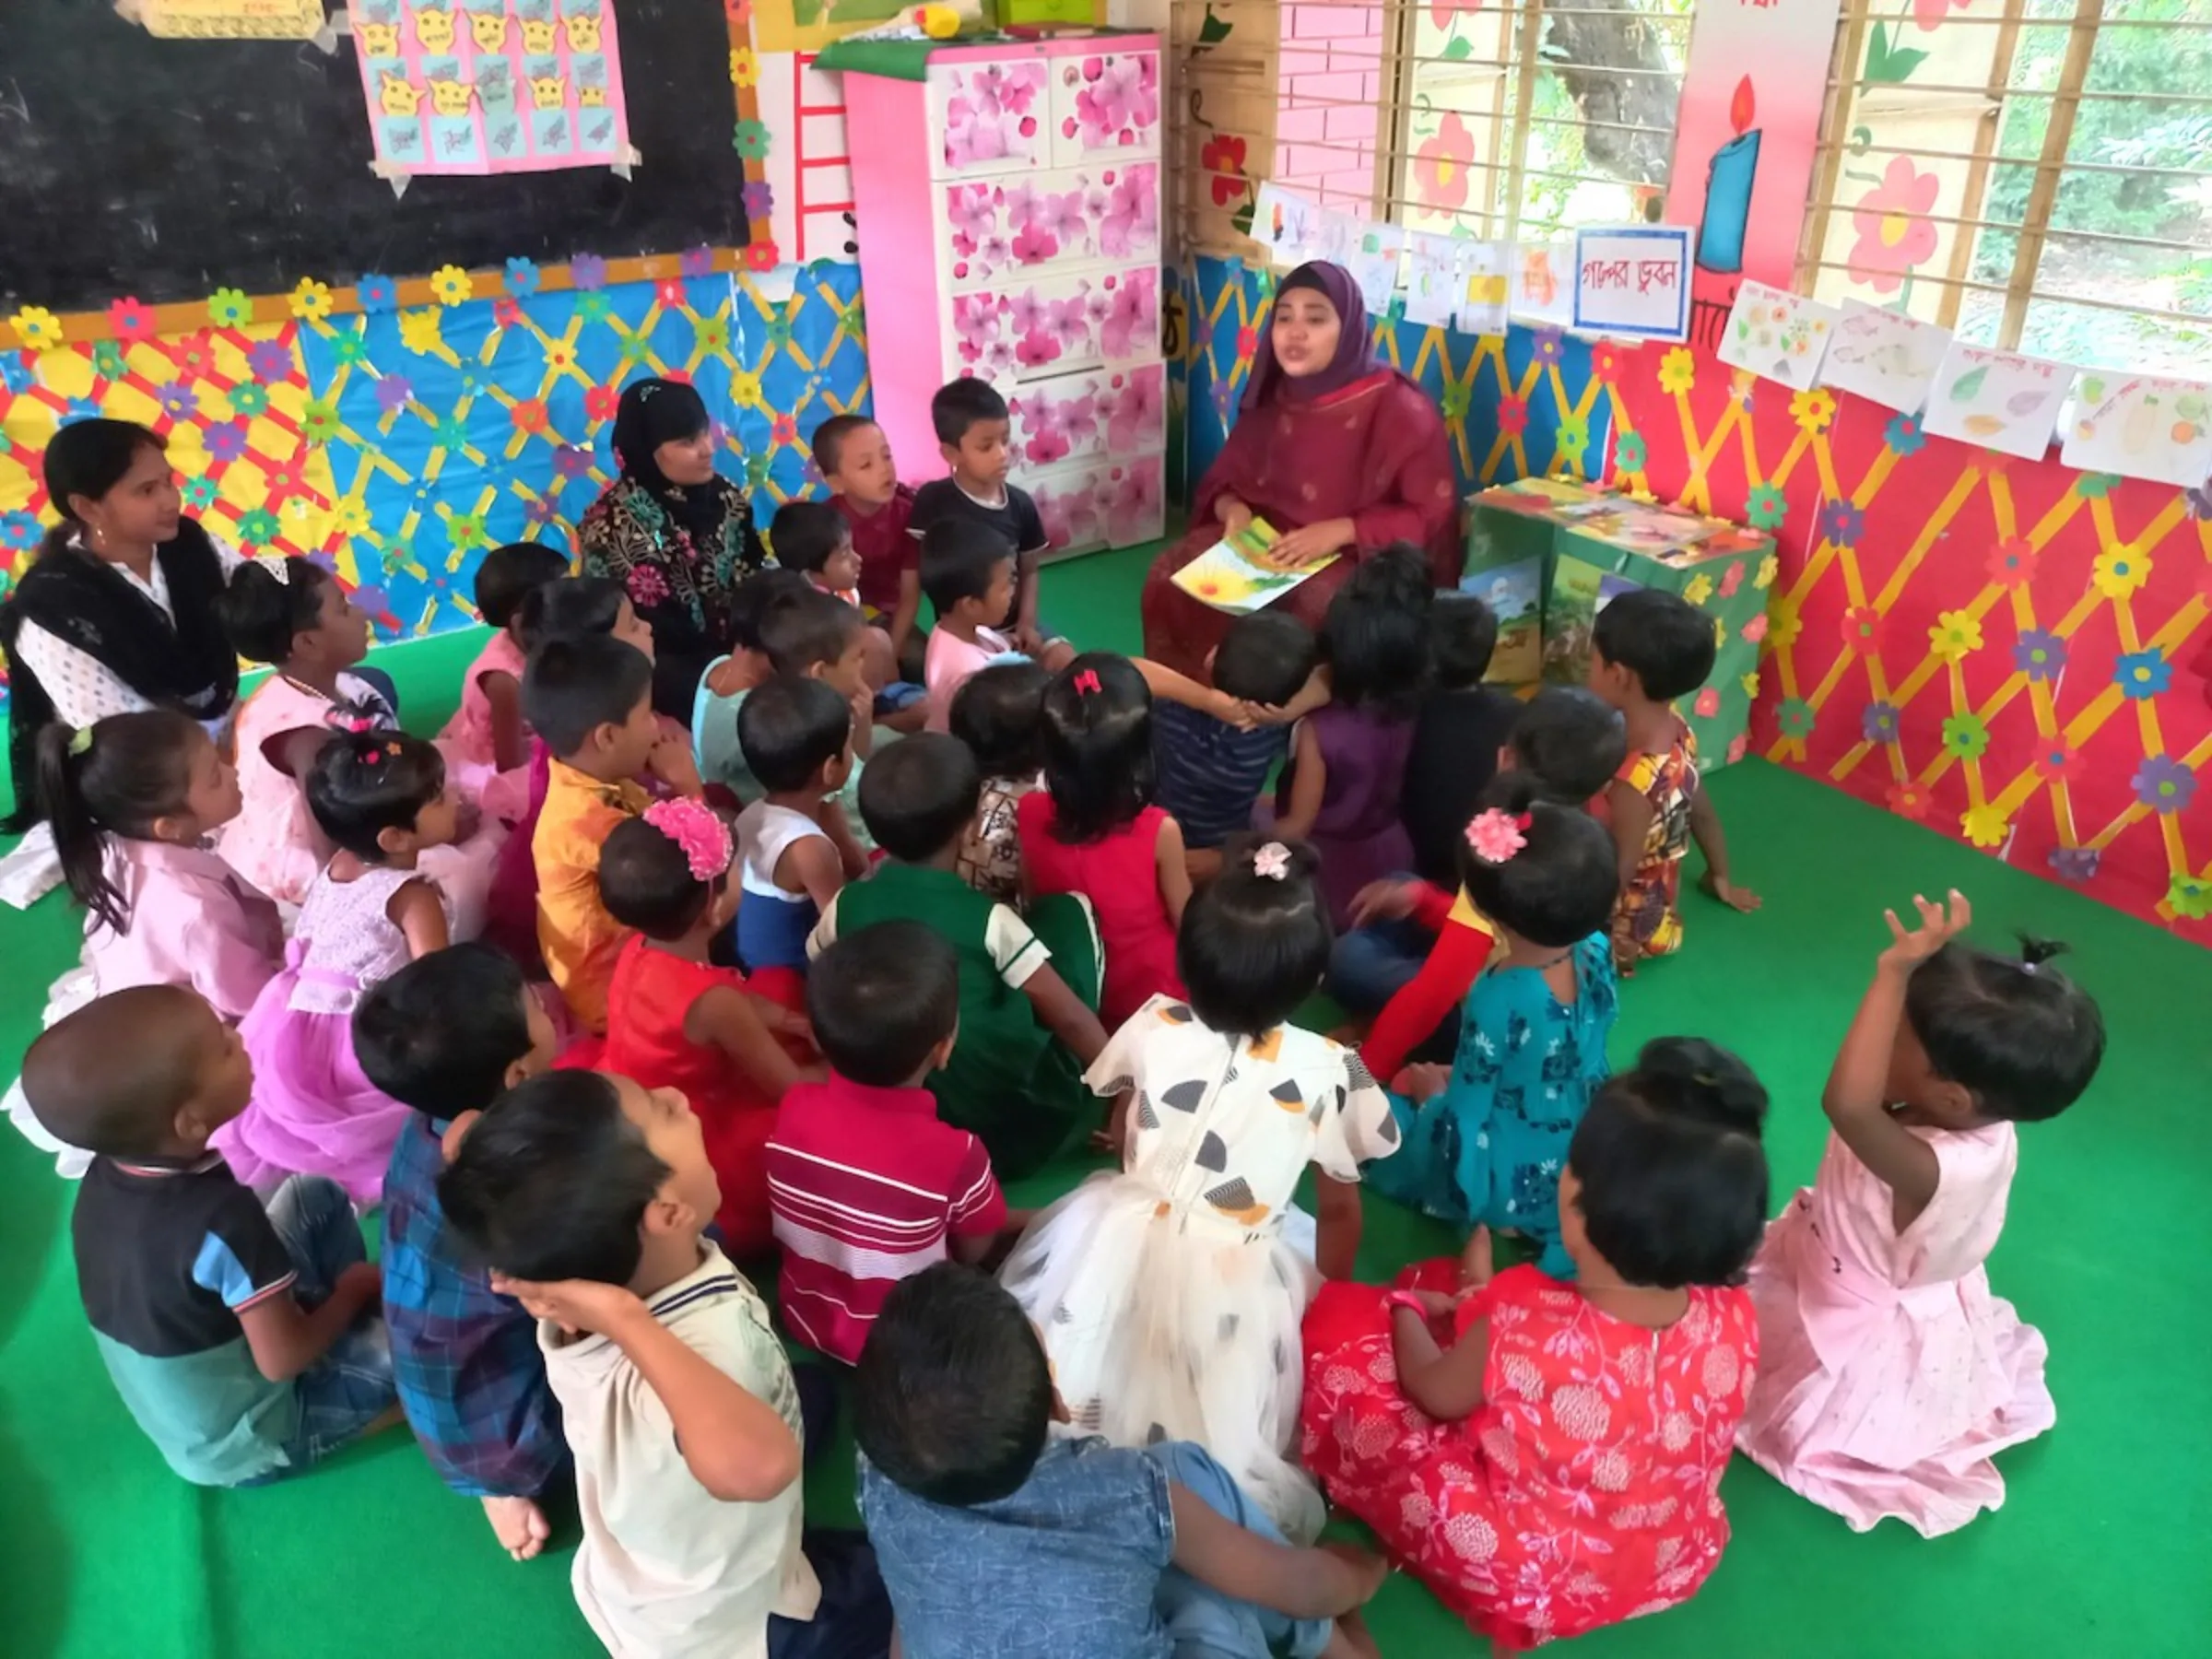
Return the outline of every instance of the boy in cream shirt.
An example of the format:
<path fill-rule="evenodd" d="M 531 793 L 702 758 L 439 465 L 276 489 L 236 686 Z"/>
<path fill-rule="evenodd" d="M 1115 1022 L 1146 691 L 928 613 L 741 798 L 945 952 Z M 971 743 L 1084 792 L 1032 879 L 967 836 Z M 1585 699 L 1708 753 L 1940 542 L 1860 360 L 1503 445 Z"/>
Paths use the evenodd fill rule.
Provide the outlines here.
<path fill-rule="evenodd" d="M 803 1532 L 800 1477 L 805 1426 L 800 1391 L 759 1295 L 701 1232 L 721 1200 L 698 1122 L 682 1095 L 600 1074 L 570 1070 L 543 1076 L 512 1088 L 470 1126 L 439 1188 L 449 1219 L 495 1268 L 494 1282 L 541 1318 L 540 1341 L 574 1459 L 584 1537 L 571 1576 L 582 1615 L 616 1659 L 818 1659 L 887 1652 L 891 1615 L 871 1553 L 857 1533 Z"/>

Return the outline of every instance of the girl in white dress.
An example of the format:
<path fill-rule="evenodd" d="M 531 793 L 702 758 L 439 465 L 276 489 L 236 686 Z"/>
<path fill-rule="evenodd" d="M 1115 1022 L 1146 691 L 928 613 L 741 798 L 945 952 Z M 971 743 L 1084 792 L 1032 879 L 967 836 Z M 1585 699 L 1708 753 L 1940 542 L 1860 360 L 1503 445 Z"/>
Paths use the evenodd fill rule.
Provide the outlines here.
<path fill-rule="evenodd" d="M 1124 1171 L 1096 1175 L 1038 1216 L 1005 1265 L 1003 1280 L 1037 1322 L 1074 1425 L 1124 1445 L 1190 1440 L 1206 1447 L 1296 1543 L 1317 1534 L 1324 1512 L 1317 1488 L 1289 1460 L 1301 1385 L 1300 1323 L 1320 1275 L 1283 1233 L 1298 1181 L 1310 1162 L 1318 1171 L 1320 1271 L 1348 1278 L 1359 1238 L 1359 1165 L 1395 1150 L 1399 1135 L 1385 1096 L 1353 1052 L 1283 1022 L 1318 986 L 1328 959 L 1330 932 L 1310 852 L 1272 841 L 1230 858 L 1221 876 L 1192 900 L 1180 929 L 1178 964 L 1190 1001 L 1154 995 L 1117 1031 L 1086 1076 L 1095 1093 L 1117 1099 L 1113 1134 L 1124 1148 Z"/>

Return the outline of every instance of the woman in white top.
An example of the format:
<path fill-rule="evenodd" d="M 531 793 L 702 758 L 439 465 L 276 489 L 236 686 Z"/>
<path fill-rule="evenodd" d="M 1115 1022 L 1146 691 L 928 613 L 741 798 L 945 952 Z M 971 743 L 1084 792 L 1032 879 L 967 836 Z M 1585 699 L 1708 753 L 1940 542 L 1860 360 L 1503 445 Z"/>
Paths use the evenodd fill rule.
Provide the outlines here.
<path fill-rule="evenodd" d="M 44 477 L 51 501 L 61 518 L 0 612 L 0 647 L 10 660 L 10 756 L 16 809 L 6 828 L 20 830 L 37 819 L 32 748 L 38 730 L 53 720 L 83 728 L 108 715 L 171 706 L 215 728 L 229 716 L 237 697 L 238 662 L 216 617 L 215 601 L 241 558 L 181 512 L 182 498 L 160 436 L 135 423 L 97 418 L 61 428 L 44 453 Z"/>

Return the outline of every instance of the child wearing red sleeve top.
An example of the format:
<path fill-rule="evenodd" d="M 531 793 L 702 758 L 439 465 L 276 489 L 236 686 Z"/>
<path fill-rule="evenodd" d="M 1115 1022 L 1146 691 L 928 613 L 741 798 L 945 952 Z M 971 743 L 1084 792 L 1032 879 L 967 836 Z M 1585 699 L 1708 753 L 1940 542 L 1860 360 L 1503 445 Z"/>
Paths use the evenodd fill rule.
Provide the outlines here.
<path fill-rule="evenodd" d="M 919 545 L 910 529 L 914 502 L 913 491 L 898 481 L 891 449 L 880 427 L 861 415 L 839 415 L 818 426 L 811 439 L 812 457 L 848 526 L 862 566 L 857 585 L 861 606 L 871 623 L 887 629 L 904 680 L 921 683 L 919 653 L 908 651 L 922 641 L 917 625 L 920 605 Z"/>
<path fill-rule="evenodd" d="M 1340 939 L 1333 956 L 1329 990 L 1348 1009 L 1358 1014 L 1381 1006 L 1360 1052 L 1373 1075 L 1387 1081 L 1412 1057 L 1449 1058 L 1457 1042 L 1457 1010 L 1492 951 L 1493 933 L 1462 889 L 1453 893 L 1416 879 L 1372 883 L 1355 901 L 1355 930 Z M 1619 712 L 1587 688 L 1547 687 L 1523 710 L 1497 759 L 1499 772 L 1524 772 L 1537 780 L 1541 799 L 1578 806 L 1599 796 L 1626 759 L 1625 724 Z M 1421 958 L 1406 951 L 1401 940 L 1414 929 L 1433 941 Z"/>

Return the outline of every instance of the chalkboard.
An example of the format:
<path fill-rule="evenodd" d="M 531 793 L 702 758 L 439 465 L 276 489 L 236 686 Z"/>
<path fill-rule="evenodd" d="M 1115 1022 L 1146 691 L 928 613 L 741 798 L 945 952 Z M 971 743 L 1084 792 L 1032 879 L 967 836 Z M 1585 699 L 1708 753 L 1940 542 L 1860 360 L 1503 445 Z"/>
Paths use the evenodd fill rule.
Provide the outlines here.
<path fill-rule="evenodd" d="M 117 16 L 106 0 L 0 0 L 0 316 L 27 302 L 61 312 L 96 310 L 126 294 L 149 303 L 199 299 L 219 287 L 280 293 L 306 276 L 342 285 L 367 272 L 420 276 L 448 263 L 479 270 L 517 255 L 554 264 L 582 250 L 610 257 L 746 242 L 743 164 L 731 145 L 736 112 L 728 71 L 730 43 L 723 0 L 618 0 L 619 36 L 632 142 L 644 158 L 627 182 L 604 167 L 522 174 L 417 177 L 400 198 L 370 168 L 372 144 L 353 41 L 342 35 L 334 54 L 308 42 L 159 41 Z"/>

